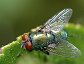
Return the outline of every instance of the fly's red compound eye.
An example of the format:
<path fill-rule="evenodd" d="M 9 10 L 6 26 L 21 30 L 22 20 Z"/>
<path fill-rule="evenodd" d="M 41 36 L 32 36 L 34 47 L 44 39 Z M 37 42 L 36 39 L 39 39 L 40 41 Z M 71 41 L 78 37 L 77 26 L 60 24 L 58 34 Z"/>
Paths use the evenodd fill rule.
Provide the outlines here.
<path fill-rule="evenodd" d="M 31 51 L 32 49 L 32 43 L 30 42 L 26 42 L 25 47 L 27 50 Z"/>
<path fill-rule="evenodd" d="M 22 41 L 24 42 L 28 40 L 28 33 L 26 33 L 22 35 Z"/>

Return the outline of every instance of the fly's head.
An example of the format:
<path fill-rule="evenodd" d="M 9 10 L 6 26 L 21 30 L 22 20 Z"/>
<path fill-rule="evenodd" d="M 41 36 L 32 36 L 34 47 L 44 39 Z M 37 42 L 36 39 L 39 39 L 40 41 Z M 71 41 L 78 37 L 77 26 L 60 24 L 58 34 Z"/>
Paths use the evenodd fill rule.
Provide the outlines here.
<path fill-rule="evenodd" d="M 29 37 L 29 33 L 24 33 L 22 36 L 22 43 L 21 48 L 23 48 L 29 51 L 33 50 L 32 49 L 32 42 L 31 42 Z"/>

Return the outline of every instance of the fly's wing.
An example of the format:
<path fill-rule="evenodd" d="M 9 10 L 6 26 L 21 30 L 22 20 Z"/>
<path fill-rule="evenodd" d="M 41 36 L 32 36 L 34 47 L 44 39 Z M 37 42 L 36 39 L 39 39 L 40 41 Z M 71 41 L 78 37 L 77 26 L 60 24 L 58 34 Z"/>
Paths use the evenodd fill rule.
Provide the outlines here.
<path fill-rule="evenodd" d="M 58 31 L 58 32 L 62 30 L 65 24 L 68 23 L 69 20 L 72 14 L 72 9 L 65 9 L 63 10 L 59 13 L 55 15 L 47 21 L 44 25 L 44 30 L 45 28 L 52 31 Z"/>
<path fill-rule="evenodd" d="M 66 57 L 72 58 L 80 56 L 80 54 L 81 54 L 79 49 L 77 48 L 72 44 L 67 41 L 63 40 L 60 40 L 57 44 L 53 43 L 48 46 L 47 49 L 47 50 L 49 53 L 49 54 L 53 55 L 51 54 L 63 56 Z"/>

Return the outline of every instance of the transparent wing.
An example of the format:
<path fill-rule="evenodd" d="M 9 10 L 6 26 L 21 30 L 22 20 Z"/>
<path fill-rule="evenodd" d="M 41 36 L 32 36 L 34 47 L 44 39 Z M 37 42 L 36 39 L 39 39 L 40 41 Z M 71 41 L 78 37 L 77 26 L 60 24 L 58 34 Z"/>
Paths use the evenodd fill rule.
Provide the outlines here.
<path fill-rule="evenodd" d="M 49 45 L 47 49 L 47 50 L 49 53 L 50 54 L 58 55 L 66 57 L 72 58 L 80 56 L 80 54 L 81 54 L 79 49 L 77 48 L 72 44 L 67 41 L 63 40 L 61 40 L 57 43 L 59 44 L 55 44 L 55 43 Z"/>
<path fill-rule="evenodd" d="M 44 25 L 44 30 L 45 28 L 49 30 L 49 29 L 53 31 L 61 31 L 66 23 L 68 22 L 72 14 L 72 9 L 65 9 L 63 10 L 59 13 L 55 15 L 47 21 Z"/>

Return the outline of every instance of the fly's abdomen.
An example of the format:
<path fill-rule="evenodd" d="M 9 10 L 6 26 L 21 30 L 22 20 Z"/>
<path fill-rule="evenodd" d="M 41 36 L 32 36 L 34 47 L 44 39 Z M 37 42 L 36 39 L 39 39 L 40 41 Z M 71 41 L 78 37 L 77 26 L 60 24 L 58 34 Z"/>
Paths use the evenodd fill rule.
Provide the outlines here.
<path fill-rule="evenodd" d="M 42 47 L 47 46 L 50 42 L 51 44 L 54 39 L 54 36 L 51 34 L 38 33 L 31 33 L 30 37 L 32 41 L 33 49 L 38 49 Z"/>

